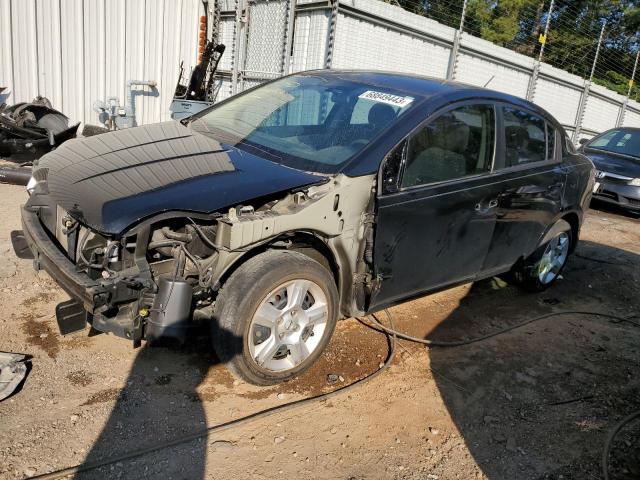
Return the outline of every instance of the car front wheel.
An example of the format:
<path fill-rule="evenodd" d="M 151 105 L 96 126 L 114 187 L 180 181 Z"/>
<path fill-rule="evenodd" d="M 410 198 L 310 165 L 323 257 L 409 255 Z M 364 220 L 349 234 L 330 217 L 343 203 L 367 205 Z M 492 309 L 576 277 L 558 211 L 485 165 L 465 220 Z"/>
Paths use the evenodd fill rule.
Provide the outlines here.
<path fill-rule="evenodd" d="M 249 383 L 260 385 L 268 385 L 284 381 L 305 371 L 316 361 L 328 343 L 335 327 L 337 315 L 338 295 L 332 274 L 318 262 L 298 252 L 273 250 L 265 252 L 250 259 L 238 268 L 229 278 L 218 295 L 214 308 L 213 331 L 213 344 L 218 357 L 235 374 Z"/>

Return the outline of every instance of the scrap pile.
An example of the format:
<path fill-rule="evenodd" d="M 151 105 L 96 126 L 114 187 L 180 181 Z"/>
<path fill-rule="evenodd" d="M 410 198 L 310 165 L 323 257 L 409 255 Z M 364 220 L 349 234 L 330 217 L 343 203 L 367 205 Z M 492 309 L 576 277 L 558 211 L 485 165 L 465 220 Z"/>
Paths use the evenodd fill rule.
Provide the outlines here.
<path fill-rule="evenodd" d="M 5 352 L 0 352 L 0 401 L 10 396 L 18 388 L 25 378 L 28 372 L 29 367 L 28 363 L 29 359 L 27 355 Z"/>
<path fill-rule="evenodd" d="M 225 50 L 225 45 L 219 42 L 220 9 L 216 1 L 212 7 L 208 1 L 203 1 L 204 8 L 207 15 L 200 17 L 199 38 L 199 54 L 198 63 L 191 72 L 188 78 L 185 78 L 183 63 L 180 64 L 179 75 L 172 103 L 170 107 L 171 117 L 175 120 L 181 120 L 201 111 L 214 104 L 218 93 L 216 89 L 215 82 L 218 65 Z"/>
<path fill-rule="evenodd" d="M 0 105 L 0 157 L 8 157 L 16 155 L 27 156 L 30 160 L 41 156 L 67 140 L 75 137 L 79 124 L 69 126 L 69 118 L 57 110 L 53 109 L 50 102 L 47 98 L 39 96 L 29 103 L 18 103 L 11 106 L 4 104 Z"/>

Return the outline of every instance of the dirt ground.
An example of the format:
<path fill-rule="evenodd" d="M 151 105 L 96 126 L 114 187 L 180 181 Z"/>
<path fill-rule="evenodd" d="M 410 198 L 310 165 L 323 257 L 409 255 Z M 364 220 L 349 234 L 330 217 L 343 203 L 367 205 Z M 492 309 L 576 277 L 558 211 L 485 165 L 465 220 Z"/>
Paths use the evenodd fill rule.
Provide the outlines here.
<path fill-rule="evenodd" d="M 640 327 L 632 323 L 576 314 L 544 320 L 489 340 L 458 348 L 425 348 L 400 341 L 392 366 L 371 382 L 326 401 L 309 404 L 226 431 L 78 475 L 82 478 L 263 479 L 279 478 L 370 479 L 599 479 L 602 446 L 610 428 L 623 417 L 640 408 Z M 108 335 L 88 336 L 88 331 L 63 338 L 58 335 L 54 315 L 56 304 L 68 298 L 45 273 L 34 273 L 30 261 L 16 259 L 10 246 L 9 231 L 19 228 L 19 205 L 27 199 L 23 188 L 1 185 L 0 190 L 0 306 L 0 350 L 31 354 L 33 367 L 21 391 L 0 404 L 0 478 L 17 479 L 123 454 L 270 407 L 331 389 L 325 378 L 332 373 L 343 377 L 342 386 L 377 369 L 388 353 L 385 337 L 350 319 L 340 323 L 328 351 L 311 371 L 298 379 L 278 387 L 257 388 L 235 380 L 210 352 L 205 332 L 194 336 L 186 348 L 132 348 L 130 342 Z M 397 328 L 417 336 L 443 340 L 467 339 L 494 331 L 533 316 L 567 310 L 607 312 L 640 321 L 640 220 L 611 211 L 590 210 L 579 246 L 558 283 L 542 295 L 525 294 L 497 279 L 467 285 L 407 303 L 390 310 Z M 612 470 L 614 479 L 640 479 L 640 424 L 622 430 L 613 447 Z"/>

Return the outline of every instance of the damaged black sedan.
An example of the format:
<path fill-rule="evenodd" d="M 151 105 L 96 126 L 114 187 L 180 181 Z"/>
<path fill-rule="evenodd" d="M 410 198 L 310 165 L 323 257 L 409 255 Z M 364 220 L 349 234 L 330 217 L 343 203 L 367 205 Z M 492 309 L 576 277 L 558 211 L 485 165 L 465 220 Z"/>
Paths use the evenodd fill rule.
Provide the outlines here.
<path fill-rule="evenodd" d="M 73 299 L 58 306 L 57 320 L 63 333 L 84 327 L 86 321 L 94 328 L 139 342 L 168 336 L 182 338 L 195 316 L 210 320 L 215 351 L 235 374 L 254 384 L 271 384 L 299 374 L 315 361 L 329 341 L 337 319 L 369 313 L 419 295 L 506 272 L 526 288 L 541 291 L 556 280 L 575 245 L 593 186 L 593 164 L 569 147 L 563 127 L 541 108 L 515 97 L 470 86 L 414 76 L 372 72 L 314 71 L 285 77 L 233 97 L 181 123 L 167 122 L 71 141 L 43 157 L 34 168 L 31 195 L 22 212 L 23 230 L 12 235 L 17 254 L 34 258 L 35 267 L 47 270 Z"/>

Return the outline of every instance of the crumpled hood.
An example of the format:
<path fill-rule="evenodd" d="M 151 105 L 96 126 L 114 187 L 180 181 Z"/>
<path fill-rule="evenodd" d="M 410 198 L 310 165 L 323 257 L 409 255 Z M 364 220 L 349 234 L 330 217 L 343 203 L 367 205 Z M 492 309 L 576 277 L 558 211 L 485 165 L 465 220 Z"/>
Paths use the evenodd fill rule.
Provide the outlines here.
<path fill-rule="evenodd" d="M 598 170 L 609 172 L 628 177 L 635 178 L 640 178 L 640 160 L 635 160 L 621 156 L 593 150 L 585 149 L 585 153 Z"/>
<path fill-rule="evenodd" d="M 319 182 L 323 177 L 286 167 L 230 146 L 222 144 L 209 137 L 193 131 L 179 123 L 173 121 L 117 131 L 70 141 L 40 159 L 34 170 L 34 177 L 39 180 L 46 180 L 49 194 L 55 202 L 84 224 L 101 233 L 109 235 L 120 235 L 133 225 L 144 219 L 164 212 L 209 213 L 260 197 Z"/>

